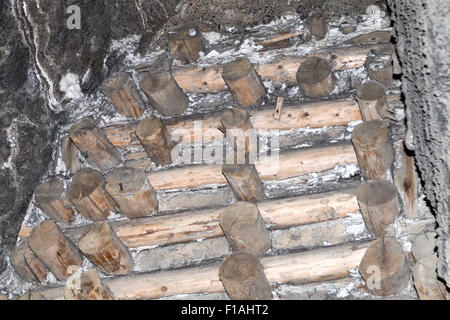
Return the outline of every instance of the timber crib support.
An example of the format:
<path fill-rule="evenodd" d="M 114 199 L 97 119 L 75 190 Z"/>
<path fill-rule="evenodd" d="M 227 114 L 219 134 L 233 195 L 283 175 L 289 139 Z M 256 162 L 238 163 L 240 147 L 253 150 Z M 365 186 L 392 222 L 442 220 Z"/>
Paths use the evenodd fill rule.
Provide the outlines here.
<path fill-rule="evenodd" d="M 200 57 L 200 52 L 205 52 L 204 47 L 202 42 L 202 38 L 201 34 L 198 29 L 190 26 L 182 26 L 171 29 L 168 32 L 167 38 L 168 36 L 169 49 L 171 56 L 175 59 L 179 60 L 183 63 L 188 64 L 197 61 Z"/>
<path fill-rule="evenodd" d="M 249 201 L 259 200 L 263 200 L 265 198 L 263 185 L 254 164 L 224 164 L 222 167 L 222 174 L 226 179 L 230 186 L 234 194 L 238 200 Z"/>
<path fill-rule="evenodd" d="M 388 111 L 388 105 L 385 93 L 385 88 L 381 84 L 374 82 L 369 82 L 362 85 L 358 88 L 357 93 L 356 99 L 358 102 L 363 120 L 365 121 L 376 120 L 381 120 L 385 118 L 392 117 Z"/>
<path fill-rule="evenodd" d="M 334 89 L 336 82 L 336 78 L 327 60 L 316 56 L 309 57 L 302 63 L 298 69 L 296 77 L 299 85 L 304 93 L 311 98 L 316 98 L 326 96 Z"/>
<path fill-rule="evenodd" d="M 48 273 L 47 267 L 44 264 L 35 254 L 29 247 L 27 239 L 21 241 L 12 253 L 10 257 L 10 262 L 14 269 L 17 273 L 24 280 L 36 283 L 40 283 L 46 280 Z"/>
<path fill-rule="evenodd" d="M 64 300 L 115 300 L 115 298 L 108 286 L 104 285 L 101 281 L 96 270 L 91 269 L 84 272 L 80 269 L 71 276 L 66 282 L 64 290 Z"/>
<path fill-rule="evenodd" d="M 136 131 L 136 136 L 152 161 L 158 164 L 164 165 L 172 163 L 172 158 L 171 154 L 172 148 L 171 136 L 166 127 L 160 119 L 155 117 L 149 117 L 138 124 Z"/>

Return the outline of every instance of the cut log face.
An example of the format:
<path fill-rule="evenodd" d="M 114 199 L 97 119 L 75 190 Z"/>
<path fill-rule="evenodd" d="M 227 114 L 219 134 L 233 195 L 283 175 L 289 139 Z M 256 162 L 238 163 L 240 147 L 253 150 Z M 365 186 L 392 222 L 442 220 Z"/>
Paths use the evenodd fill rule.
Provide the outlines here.
<path fill-rule="evenodd" d="M 265 226 L 263 219 L 256 205 L 252 203 L 239 201 L 223 210 L 219 222 L 222 229 L 233 251 L 238 251 L 251 253 L 257 256 L 265 253 L 271 248 L 272 244 L 269 233 Z"/>
<path fill-rule="evenodd" d="M 265 96 L 266 92 L 265 88 L 255 69 L 250 61 L 246 58 L 239 58 L 234 61 L 227 64 L 224 68 L 222 73 L 222 77 L 232 94 L 235 102 L 245 107 L 257 104 L 262 101 Z"/>
<path fill-rule="evenodd" d="M 74 220 L 74 212 L 71 205 L 70 201 L 66 198 L 64 190 L 64 184 L 62 180 L 56 177 L 52 177 L 47 181 L 37 186 L 35 190 L 35 200 L 41 210 L 45 213 L 51 218 L 58 222 L 62 223 L 71 224 Z"/>
<path fill-rule="evenodd" d="M 191 63 L 197 61 L 200 57 L 200 52 L 204 51 L 204 47 L 202 41 L 201 33 L 195 28 L 187 26 L 181 26 L 168 31 L 168 35 L 169 49 L 172 57 L 184 63 Z"/>
<path fill-rule="evenodd" d="M 328 30 L 328 25 L 325 19 L 321 13 L 319 12 L 313 12 L 307 21 L 306 26 L 308 30 L 311 35 L 312 36 L 319 40 L 324 38 Z"/>
<path fill-rule="evenodd" d="M 99 278 L 98 273 L 94 270 L 88 270 L 83 273 L 81 270 L 70 277 L 67 281 L 64 290 L 64 296 L 65 300 L 115 300 L 115 298 L 109 287 L 103 284 Z"/>
<path fill-rule="evenodd" d="M 107 95 L 111 103 L 117 112 L 124 116 L 134 118 L 138 118 L 144 113 L 144 104 L 134 83 L 129 73 L 124 72 L 120 72 L 111 76 L 102 87 L 103 92 Z"/>
<path fill-rule="evenodd" d="M 74 174 L 78 171 L 80 170 L 81 166 L 80 161 L 78 155 L 78 150 L 74 144 L 70 139 L 69 136 L 65 136 L 62 141 L 61 144 L 61 155 L 66 168 L 70 174 Z"/>
<path fill-rule="evenodd" d="M 356 99 L 358 102 L 362 116 L 364 121 L 376 120 L 380 119 L 381 120 L 385 118 L 390 117 L 388 110 L 388 105 L 385 93 L 385 88 L 378 83 L 374 82 L 369 82 L 360 86 L 357 91 L 357 95 Z"/>
<path fill-rule="evenodd" d="M 370 120 L 372 121 L 365 122 L 357 126 L 352 133 L 352 141 L 359 165 L 365 179 L 382 179 L 385 175 L 387 171 L 391 166 L 393 161 L 393 148 L 390 142 L 388 125 L 381 120 Z"/>
<path fill-rule="evenodd" d="M 240 252 L 232 254 L 226 258 L 219 267 L 219 277 L 230 299 L 235 300 L 270 300 L 272 296 L 270 285 L 264 273 L 264 270 L 258 258 L 252 254 Z"/>
<path fill-rule="evenodd" d="M 82 259 L 78 249 L 63 235 L 56 223 L 50 220 L 47 220 L 38 225 L 33 231 L 28 240 L 29 247 L 54 275 L 59 280 L 65 280 L 70 276 L 69 269 L 72 266 L 81 266 L 82 262 Z"/>
<path fill-rule="evenodd" d="M 411 272 L 409 267 L 408 260 L 400 244 L 394 238 L 380 238 L 370 245 L 365 254 L 362 260 L 359 268 L 362 276 L 370 292 L 379 296 L 387 296 L 401 293 L 408 285 L 411 278 Z"/>
<path fill-rule="evenodd" d="M 369 231 L 377 237 L 384 236 L 388 227 L 393 223 L 400 213 L 400 209 L 399 202 L 395 186 L 391 182 L 376 180 L 370 180 L 370 181 L 362 183 L 357 190 L 357 197 L 364 221 Z"/>
<path fill-rule="evenodd" d="M 158 202 L 153 189 L 148 180 L 145 172 L 141 170 L 132 168 L 121 168 L 112 172 L 105 177 L 105 187 L 108 194 L 112 197 L 120 211 L 123 214 L 130 218 L 137 218 L 150 215 L 156 211 L 158 206 Z"/>
<path fill-rule="evenodd" d="M 238 200 L 249 201 L 259 200 L 263 200 L 265 198 L 263 185 L 254 165 L 238 164 L 224 164 L 222 167 L 222 173 L 228 182 L 235 195 Z"/>
<path fill-rule="evenodd" d="M 173 116 L 180 115 L 184 113 L 189 104 L 188 99 L 180 88 L 177 83 L 169 72 L 164 72 L 155 74 L 145 73 L 141 74 L 140 86 L 151 103 L 152 105 L 157 111 L 166 116 Z"/>
<path fill-rule="evenodd" d="M 69 134 L 70 138 L 80 151 L 82 152 L 89 164 L 96 167 L 101 170 L 107 170 L 115 167 L 120 164 L 120 157 L 117 151 L 98 126 L 97 126 L 92 118 L 86 117 L 77 122 L 70 130 Z"/>
<path fill-rule="evenodd" d="M 364 66 L 367 71 L 369 78 L 380 83 L 387 88 L 391 87 L 393 80 L 393 65 L 392 54 L 374 54 L 372 55 L 368 55 Z"/>
<path fill-rule="evenodd" d="M 310 56 L 299 67 L 296 75 L 297 81 L 303 91 L 308 97 L 313 98 L 322 97 L 327 95 L 334 89 L 336 82 L 336 78 L 330 67 L 328 61 L 316 56 Z"/>
<path fill-rule="evenodd" d="M 47 267 L 44 264 L 34 253 L 29 247 L 27 240 L 20 242 L 13 252 L 10 257 L 10 262 L 14 269 L 21 278 L 27 281 L 36 283 L 40 283 L 46 280 L 48 273 Z"/>
<path fill-rule="evenodd" d="M 129 273 L 133 267 L 133 260 L 128 250 L 118 238 L 116 234 L 106 222 L 98 222 L 90 228 L 86 234 L 77 242 L 80 249 L 93 264 L 102 272 L 108 275 L 123 275 Z"/>
<path fill-rule="evenodd" d="M 172 163 L 172 159 L 171 155 L 172 147 L 171 136 L 166 127 L 159 118 L 154 117 L 150 117 L 140 122 L 136 130 L 136 135 L 139 141 L 146 151 L 148 155 L 152 161 L 158 164 L 164 165 Z"/>
<path fill-rule="evenodd" d="M 99 171 L 91 169 L 84 169 L 76 174 L 72 181 L 72 183 L 68 193 L 68 198 L 75 206 L 80 213 L 87 218 L 96 221 L 106 220 L 110 215 L 116 211 L 114 203 L 110 196 L 105 190 L 103 177 Z"/>

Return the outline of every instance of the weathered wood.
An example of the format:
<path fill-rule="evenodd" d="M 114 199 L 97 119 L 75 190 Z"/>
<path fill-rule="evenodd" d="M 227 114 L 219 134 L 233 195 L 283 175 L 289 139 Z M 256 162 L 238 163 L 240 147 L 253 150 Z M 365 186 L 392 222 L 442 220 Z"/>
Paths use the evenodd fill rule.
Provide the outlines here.
<path fill-rule="evenodd" d="M 184 63 L 190 63 L 194 62 L 198 60 L 200 56 L 200 52 L 205 51 L 202 43 L 202 39 L 201 34 L 196 28 L 189 26 L 183 26 L 181 27 L 174 28 L 168 31 L 168 35 L 169 51 L 173 58 L 179 60 Z"/>
<path fill-rule="evenodd" d="M 263 254 L 269 250 L 272 244 L 270 236 L 263 219 L 256 204 L 247 202 L 238 201 L 221 212 L 219 223 L 233 251 L 247 252 L 258 256 Z"/>
<path fill-rule="evenodd" d="M 306 28 L 309 32 L 311 36 L 312 36 L 316 39 L 319 40 L 324 38 L 328 30 L 328 25 L 326 20 L 321 12 L 313 12 L 309 17 L 306 22 Z"/>
<path fill-rule="evenodd" d="M 14 300 L 36 301 L 43 300 L 45 300 L 44 296 L 40 293 L 36 291 L 30 291 L 32 292 L 28 292 Z"/>
<path fill-rule="evenodd" d="M 105 190 L 103 177 L 99 171 L 91 169 L 85 169 L 78 172 L 74 177 L 68 193 L 68 198 L 75 206 L 80 213 L 87 218 L 96 221 L 100 221 L 105 220 L 116 211 L 115 205 L 109 194 Z"/>
<path fill-rule="evenodd" d="M 64 296 L 65 300 L 115 300 L 115 298 L 111 291 L 107 286 L 103 284 L 99 278 L 98 274 L 96 270 L 89 270 L 82 272 L 80 268 L 80 270 L 70 277 L 67 281 L 64 290 Z"/>
<path fill-rule="evenodd" d="M 230 299 L 235 300 L 268 300 L 272 298 L 272 293 L 270 285 L 264 273 L 264 270 L 258 258 L 252 254 L 243 252 L 238 252 L 230 255 L 224 259 L 219 268 L 219 277 Z"/>
<path fill-rule="evenodd" d="M 98 222 L 91 227 L 88 231 L 78 242 L 78 246 L 85 256 L 102 272 L 108 275 L 121 275 L 129 273 L 133 267 L 133 260 L 128 250 L 125 246 L 119 239 L 116 234 L 106 222 Z"/>
<path fill-rule="evenodd" d="M 238 200 L 248 201 L 261 200 L 265 198 L 263 185 L 259 177 L 254 164 L 224 164 L 222 167 L 222 172 Z"/>
<path fill-rule="evenodd" d="M 46 214 L 51 218 L 58 222 L 62 223 L 71 224 L 74 220 L 75 216 L 70 201 L 66 197 L 64 189 L 64 184 L 63 180 L 57 177 L 53 177 L 37 186 L 35 190 L 35 200 L 39 208 Z"/>
<path fill-rule="evenodd" d="M 336 82 L 336 78 L 334 74 L 331 70 L 330 66 L 327 60 L 315 56 L 311 56 L 306 59 L 300 66 L 296 75 L 298 83 L 305 94 L 309 97 L 313 98 L 322 97 L 328 95 L 332 91 L 335 86 Z"/>
<path fill-rule="evenodd" d="M 24 280 L 36 283 L 40 283 L 46 280 L 48 273 L 47 267 L 44 264 L 34 253 L 29 247 L 27 240 L 22 240 L 13 251 L 10 256 L 10 260 L 11 264 L 18 275 Z"/>
<path fill-rule="evenodd" d="M 250 120 L 250 114 L 245 110 L 237 108 L 232 108 L 223 112 L 220 118 L 220 122 L 225 134 L 227 140 L 232 144 L 235 153 L 233 159 L 227 159 L 227 163 L 232 160 L 236 164 L 253 163 L 256 155 L 257 144 L 256 135 Z"/>
<path fill-rule="evenodd" d="M 282 106 L 283 108 L 284 98 L 282 97 L 278 97 L 277 100 L 277 102 L 274 114 L 273 116 L 275 120 L 280 120 L 281 116 Z"/>
<path fill-rule="evenodd" d="M 68 269 L 72 266 L 81 266 L 82 262 L 82 259 L 78 249 L 68 240 L 60 230 L 56 223 L 50 220 L 47 220 L 38 225 L 33 231 L 28 239 L 28 243 L 30 248 L 47 267 L 50 272 L 59 280 L 66 280 L 70 275 Z"/>
<path fill-rule="evenodd" d="M 387 88 L 391 87 L 393 80 L 393 65 L 392 54 L 386 54 L 380 53 L 378 54 L 369 54 L 364 65 L 370 79 L 377 81 Z"/>
<path fill-rule="evenodd" d="M 126 72 L 119 72 L 109 77 L 102 87 L 102 91 L 108 96 L 109 100 L 117 112 L 124 116 L 134 118 L 138 118 L 144 113 L 144 104 L 130 74 Z"/>
<path fill-rule="evenodd" d="M 141 144 L 143 146 L 151 160 L 156 163 L 163 165 L 172 163 L 172 158 L 171 153 L 173 145 L 171 141 L 171 136 L 166 127 L 159 118 L 153 117 L 149 117 L 138 124 L 136 131 L 136 136 Z"/>
<path fill-rule="evenodd" d="M 69 133 L 70 138 L 80 151 L 82 152 L 89 164 L 96 167 L 101 170 L 107 170 L 115 167 L 120 164 L 120 156 L 115 148 L 101 130 L 95 123 L 93 119 L 89 117 L 85 117 L 72 126 Z"/>
<path fill-rule="evenodd" d="M 137 218 L 150 215 L 156 211 L 158 207 L 158 201 L 155 193 L 144 171 L 132 168 L 119 168 L 108 174 L 105 178 L 105 188 L 108 193 L 113 199 L 122 214 L 130 218 Z"/>
<path fill-rule="evenodd" d="M 140 86 L 152 105 L 157 111 L 166 116 L 171 116 L 180 115 L 184 113 L 189 104 L 188 99 L 178 85 L 170 72 L 164 72 L 152 74 L 145 72 L 140 75 Z"/>
<path fill-rule="evenodd" d="M 66 167 L 67 171 L 71 174 L 75 174 L 81 167 L 80 161 L 78 155 L 78 150 L 74 144 L 71 140 L 68 135 L 62 139 L 60 147 L 61 155 L 63 161 Z"/>
<path fill-rule="evenodd" d="M 369 181 L 362 183 L 357 190 L 357 198 L 366 226 L 371 233 L 377 237 L 385 236 L 388 227 L 393 223 L 400 213 L 400 206 L 395 186 L 390 182 L 378 180 L 369 180 Z"/>
<path fill-rule="evenodd" d="M 394 238 L 380 238 L 370 245 L 361 261 L 359 269 L 369 291 L 374 294 L 380 296 L 386 296 L 398 294 L 404 290 L 410 282 L 411 276 L 408 260 L 400 244 Z"/>
<path fill-rule="evenodd" d="M 375 31 L 370 33 L 357 36 L 347 41 L 347 43 L 350 43 L 358 45 L 378 44 L 383 43 L 391 43 L 392 31 Z"/>
<path fill-rule="evenodd" d="M 356 99 L 358 102 L 363 120 L 365 121 L 376 120 L 385 118 L 388 113 L 388 105 L 385 93 L 385 88 L 381 84 L 374 82 L 369 82 L 362 85 L 358 88 L 357 93 Z"/>
<path fill-rule="evenodd" d="M 419 182 L 417 173 L 415 168 L 414 157 L 409 155 L 405 152 L 405 147 L 402 142 L 397 149 L 397 157 L 396 161 L 399 165 L 394 169 L 394 180 L 398 191 L 402 200 L 403 205 L 406 218 L 414 219 L 418 217 L 417 202 L 417 192 Z"/>
<path fill-rule="evenodd" d="M 304 34 L 304 32 L 302 31 L 298 31 L 284 30 L 280 32 L 275 36 L 268 39 L 263 40 L 259 41 L 256 42 L 256 45 L 261 46 L 265 47 L 264 48 L 263 50 L 269 50 L 283 48 L 288 46 L 289 44 L 289 40 L 293 38 L 298 37 Z"/>
<path fill-rule="evenodd" d="M 246 58 L 239 58 L 234 61 L 227 64 L 223 69 L 222 76 L 225 82 L 232 94 L 235 102 L 245 107 L 257 104 L 262 101 L 266 93 L 265 88 L 255 69 L 250 61 Z"/>
<path fill-rule="evenodd" d="M 381 120 L 371 120 L 357 126 L 352 133 L 352 141 L 358 162 L 365 179 L 382 179 L 385 175 L 387 171 L 391 167 L 393 160 L 393 149 L 389 139 L 388 126 L 386 123 Z"/>

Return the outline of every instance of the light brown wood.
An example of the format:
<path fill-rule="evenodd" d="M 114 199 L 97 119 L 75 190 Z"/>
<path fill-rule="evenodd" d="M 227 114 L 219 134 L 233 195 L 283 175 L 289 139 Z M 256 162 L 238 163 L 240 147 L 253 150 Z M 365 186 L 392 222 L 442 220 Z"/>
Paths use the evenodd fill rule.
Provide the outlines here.
<path fill-rule="evenodd" d="M 322 97 L 328 95 L 332 91 L 335 86 L 336 82 L 336 78 L 334 74 L 331 70 L 330 66 L 327 60 L 321 58 L 316 56 L 311 56 L 306 59 L 300 66 L 297 73 L 297 80 L 302 90 L 308 97 L 313 98 Z"/>
<path fill-rule="evenodd" d="M 107 170 L 117 166 L 120 164 L 120 156 L 115 148 L 101 130 L 95 123 L 93 119 L 89 117 L 85 117 L 72 126 L 69 133 L 70 138 L 85 157 L 89 164 L 101 170 Z"/>
<path fill-rule="evenodd" d="M 248 201 L 261 200 L 265 198 L 263 185 L 260 179 L 256 170 L 255 165 L 251 164 L 224 164 L 222 167 L 222 172 L 224 176 L 229 184 L 234 194 L 238 200 Z"/>
<path fill-rule="evenodd" d="M 400 206 L 395 186 L 390 182 L 378 180 L 371 180 L 361 184 L 357 191 L 357 197 L 364 221 L 369 231 L 377 237 L 386 235 L 387 229 L 396 219 L 400 212 Z"/>
<path fill-rule="evenodd" d="M 116 209 L 114 202 L 105 190 L 103 177 L 99 171 L 91 169 L 85 169 L 78 172 L 73 179 L 68 194 L 68 198 L 75 206 L 78 211 L 85 217 L 94 221 L 99 221 L 106 220 L 111 214 L 115 213 Z"/>
<path fill-rule="evenodd" d="M 70 139 L 68 135 L 62 139 L 60 147 L 61 152 L 61 156 L 64 163 L 68 172 L 71 174 L 75 174 L 81 167 L 80 161 L 78 155 L 78 150 L 74 144 Z"/>
<path fill-rule="evenodd" d="M 108 174 L 105 178 L 105 189 L 115 202 L 121 213 L 130 218 L 137 218 L 150 215 L 156 211 L 158 207 L 158 201 L 155 193 L 144 171 L 132 168 L 119 168 Z"/>
<path fill-rule="evenodd" d="M 175 28 L 168 31 L 168 37 L 169 49 L 171 56 L 175 59 L 179 60 L 183 63 L 190 63 L 194 62 L 198 60 L 200 56 L 200 52 L 205 51 L 202 43 L 202 39 L 201 34 L 198 29 L 190 26 L 183 26 Z"/>
<path fill-rule="evenodd" d="M 57 177 L 53 177 L 48 180 L 38 185 L 35 190 L 35 200 L 39 208 L 46 214 L 51 218 L 58 222 L 62 223 L 71 224 L 74 220 L 75 217 L 72 205 L 66 197 L 64 189 L 64 184 L 63 180 Z"/>
<path fill-rule="evenodd" d="M 220 216 L 219 224 L 225 235 L 233 251 L 247 252 L 258 256 L 267 252 L 272 246 L 271 238 L 256 204 L 247 202 L 239 201 L 223 210 Z"/>
<path fill-rule="evenodd" d="M 388 125 L 381 120 L 371 120 L 357 126 L 352 133 L 352 140 L 357 159 L 363 175 L 365 179 L 382 179 L 390 168 L 393 161 L 393 149 L 390 142 Z"/>
<path fill-rule="evenodd" d="M 14 300 L 36 301 L 43 300 L 45 300 L 44 296 L 40 293 L 36 291 L 30 291 L 32 292 L 27 292 L 27 293 L 21 296 Z"/>
<path fill-rule="evenodd" d="M 363 120 L 366 121 L 382 119 L 386 118 L 386 115 L 388 115 L 388 105 L 385 93 L 385 88 L 381 84 L 374 82 L 368 82 L 358 87 L 356 99 L 358 102 Z"/>
<path fill-rule="evenodd" d="M 115 300 L 114 296 L 110 289 L 100 281 L 97 271 L 92 269 L 83 272 L 80 270 L 70 277 L 67 281 L 64 290 L 64 300 Z"/>
<path fill-rule="evenodd" d="M 319 40 L 324 38 L 328 30 L 328 25 L 326 20 L 321 12 L 313 12 L 309 17 L 306 22 L 306 28 L 309 32 L 311 36 L 312 36 L 316 39 Z"/>
<path fill-rule="evenodd" d="M 231 300 L 270 300 L 272 297 L 272 293 L 270 285 L 264 273 L 264 270 L 258 258 L 252 254 L 243 252 L 238 252 L 230 255 L 224 259 L 219 268 L 219 277 L 228 295 Z"/>
<path fill-rule="evenodd" d="M 235 102 L 242 106 L 247 107 L 260 103 L 266 94 L 265 88 L 255 69 L 250 61 L 246 58 L 239 58 L 234 61 L 227 64 L 223 69 L 222 76 L 233 96 Z"/>
<path fill-rule="evenodd" d="M 136 129 L 136 136 L 141 144 L 143 146 L 151 160 L 156 163 L 163 165 L 172 163 L 172 158 L 171 153 L 173 145 L 171 141 L 171 136 L 166 127 L 159 118 L 154 117 L 150 117 L 140 122 Z"/>
<path fill-rule="evenodd" d="M 109 100 L 117 112 L 124 116 L 132 118 L 139 118 L 144 113 L 144 104 L 130 74 L 126 72 L 119 72 L 109 77 L 102 87 L 103 93 L 108 96 Z"/>
<path fill-rule="evenodd" d="M 278 49 L 286 46 L 283 44 L 289 44 L 289 40 L 296 37 L 303 35 L 305 33 L 302 31 L 298 31 L 284 30 L 280 32 L 275 36 L 271 38 L 255 42 L 259 46 L 263 46 L 265 51 L 266 50 Z"/>
<path fill-rule="evenodd" d="M 417 192 L 419 182 L 417 173 L 415 167 L 414 158 L 412 155 L 408 155 L 405 151 L 405 147 L 403 143 L 398 146 L 397 161 L 400 165 L 394 169 L 394 180 L 398 191 L 402 200 L 404 211 L 407 218 L 414 219 L 418 217 L 417 202 Z"/>
<path fill-rule="evenodd" d="M 358 45 L 376 44 L 385 43 L 391 43 L 392 31 L 376 31 L 369 33 L 360 35 L 353 38 L 346 42 Z"/>
<path fill-rule="evenodd" d="M 145 72 L 140 75 L 140 86 L 152 105 L 157 111 L 166 116 L 173 116 L 180 115 L 184 113 L 189 104 L 188 99 L 178 85 L 170 72 L 164 72 L 152 74 Z"/>
<path fill-rule="evenodd" d="M 81 266 L 82 262 L 82 259 L 78 249 L 68 240 L 60 230 L 56 223 L 50 220 L 47 220 L 38 225 L 33 231 L 28 239 L 28 243 L 30 248 L 47 267 L 50 272 L 59 280 L 66 280 L 70 275 L 68 269 L 72 266 Z"/>
<path fill-rule="evenodd" d="M 277 102 L 274 114 L 273 116 L 275 120 L 280 120 L 281 116 L 281 113 L 284 102 L 284 98 L 282 97 L 278 97 L 277 100 Z"/>
<path fill-rule="evenodd" d="M 369 78 L 380 83 L 384 86 L 388 88 L 392 86 L 393 78 L 393 66 L 392 53 L 388 54 L 379 53 L 377 54 L 368 55 L 364 66 L 368 74 Z"/>
<path fill-rule="evenodd" d="M 102 272 L 108 275 L 123 275 L 129 273 L 133 267 L 133 260 L 128 250 L 111 228 L 107 222 L 98 222 L 91 227 L 88 231 L 78 242 L 78 246 L 85 256 Z"/>
<path fill-rule="evenodd" d="M 359 269 L 368 289 L 372 294 L 380 296 L 386 296 L 398 294 L 404 290 L 410 282 L 411 276 L 408 260 L 400 244 L 394 238 L 380 238 L 370 245 L 361 261 Z"/>
<path fill-rule="evenodd" d="M 18 275 L 24 280 L 36 283 L 40 283 L 46 280 L 48 273 L 47 267 L 44 264 L 34 253 L 29 247 L 27 240 L 22 240 L 13 251 L 10 256 L 10 260 L 11 264 Z"/>

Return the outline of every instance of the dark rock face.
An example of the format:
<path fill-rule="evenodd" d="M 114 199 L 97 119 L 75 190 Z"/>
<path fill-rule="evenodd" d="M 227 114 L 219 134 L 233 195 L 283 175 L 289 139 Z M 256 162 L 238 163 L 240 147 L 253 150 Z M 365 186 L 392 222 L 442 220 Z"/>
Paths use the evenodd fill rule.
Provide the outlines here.
<path fill-rule="evenodd" d="M 407 140 L 407 146 L 414 150 L 426 194 L 437 218 L 438 225 L 438 237 L 437 241 L 439 260 L 438 271 L 440 276 L 450 285 L 450 232 L 449 227 L 450 193 L 449 189 L 450 181 L 449 163 L 450 119 L 450 24 L 450 2 L 441 0 L 389 0 L 389 4 L 393 12 L 397 37 L 397 50 L 403 69 L 402 84 L 407 108 L 408 126 L 410 134 Z"/>

